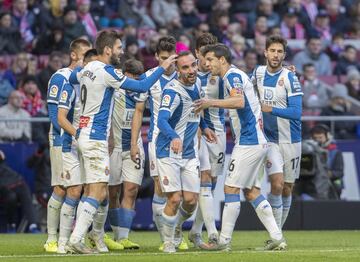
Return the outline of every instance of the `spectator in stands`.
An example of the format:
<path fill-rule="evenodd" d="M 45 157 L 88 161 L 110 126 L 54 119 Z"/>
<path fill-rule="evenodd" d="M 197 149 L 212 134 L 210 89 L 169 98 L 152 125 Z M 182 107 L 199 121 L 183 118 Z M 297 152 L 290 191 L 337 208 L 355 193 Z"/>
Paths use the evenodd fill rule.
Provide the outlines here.
<path fill-rule="evenodd" d="M 215 10 L 213 13 L 213 17 L 211 22 L 210 25 L 211 25 L 210 30 L 212 34 L 218 38 L 219 42 L 223 42 L 226 37 L 226 32 L 228 27 L 230 23 L 230 19 L 229 14 L 227 11 L 221 10 Z"/>
<path fill-rule="evenodd" d="M 278 14 L 273 10 L 273 2 L 270 0 L 260 0 L 256 10 L 248 15 L 248 32 L 251 32 L 254 28 L 255 22 L 257 17 L 262 16 L 266 16 L 267 18 L 267 27 L 270 28 L 274 26 L 276 26 L 280 24 L 280 18 Z"/>
<path fill-rule="evenodd" d="M 8 79 L 4 77 L 4 75 L 1 71 L 0 73 L 0 106 L 4 105 L 7 103 L 8 99 L 9 96 L 12 91 L 14 91 L 14 87 L 13 87 Z"/>
<path fill-rule="evenodd" d="M 147 38 L 146 45 L 145 47 L 141 49 L 141 55 L 143 58 L 143 63 L 145 70 L 145 71 L 158 65 L 158 62 L 155 57 L 156 47 L 157 43 L 160 38 L 159 34 L 155 33 L 153 33 Z"/>
<path fill-rule="evenodd" d="M 250 35 L 249 33 L 249 38 L 255 38 L 261 36 L 266 36 L 267 32 L 268 32 L 267 17 L 265 16 L 259 16 L 256 18 L 255 25 L 253 30 Z"/>
<path fill-rule="evenodd" d="M 329 190 L 329 199 L 340 199 L 342 190 L 344 187 L 343 179 L 344 175 L 344 163 L 342 153 L 338 148 L 330 132 L 328 127 L 325 125 L 316 125 L 311 131 L 311 137 L 314 141 L 318 142 L 319 146 L 327 151 L 327 174 L 330 179 L 331 183 Z"/>
<path fill-rule="evenodd" d="M 330 26 L 332 34 L 341 33 L 345 33 L 349 31 L 349 21 L 347 17 L 344 9 L 341 5 L 341 0 L 327 0 L 325 1 L 326 5 L 326 10 L 330 17 Z"/>
<path fill-rule="evenodd" d="M 140 51 L 138 42 L 136 37 L 132 36 L 128 36 L 126 39 L 126 46 L 124 54 L 121 58 L 121 67 L 125 61 L 129 59 L 134 59 L 140 61 L 142 61 L 142 57 Z"/>
<path fill-rule="evenodd" d="M 236 34 L 232 36 L 230 48 L 232 56 L 232 57 L 234 61 L 241 60 L 244 58 L 244 53 L 246 49 L 246 45 L 245 38 L 239 34 Z"/>
<path fill-rule="evenodd" d="M 186 33 L 182 33 L 178 38 L 178 42 L 180 42 L 186 47 L 184 51 L 187 50 L 191 50 L 191 49 L 193 45 L 193 41 L 192 36 Z"/>
<path fill-rule="evenodd" d="M 321 109 L 327 106 L 329 97 L 328 92 L 329 87 L 323 82 L 317 78 L 315 67 L 312 63 L 303 65 L 303 76 L 301 80 L 303 88 L 303 94 L 304 92 L 303 100 L 304 110 L 305 112 L 317 115 L 321 112 Z"/>
<path fill-rule="evenodd" d="M 208 23 L 206 22 L 201 22 L 196 26 L 198 27 L 193 28 L 193 31 L 194 39 L 197 39 L 200 35 L 204 33 L 208 33 L 210 31 L 210 27 Z"/>
<path fill-rule="evenodd" d="M 64 66 L 67 66 L 62 64 L 62 53 L 57 51 L 53 51 L 50 55 L 49 57 L 49 61 L 47 67 L 42 70 L 37 76 L 37 78 L 39 85 L 39 89 L 43 98 L 46 98 L 48 85 L 48 82 L 51 76 L 58 70 Z"/>
<path fill-rule="evenodd" d="M 331 44 L 327 47 L 326 52 L 332 61 L 338 61 L 345 47 L 345 43 L 343 34 L 341 33 L 339 33 L 332 36 L 332 40 Z"/>
<path fill-rule="evenodd" d="M 170 35 L 172 35 L 177 38 L 184 32 L 184 29 L 181 23 L 181 19 L 180 14 L 175 14 L 172 21 L 167 25 L 167 27 L 170 33 Z"/>
<path fill-rule="evenodd" d="M 120 19 L 121 17 L 124 21 L 131 20 L 132 20 L 136 26 L 137 27 L 145 27 L 154 29 L 157 27 L 156 26 L 154 22 L 147 13 L 147 7 L 145 6 L 139 6 L 138 4 L 138 0 L 120 0 L 119 2 L 119 6 L 118 11 Z"/>
<path fill-rule="evenodd" d="M 35 214 L 35 209 L 32 203 L 32 198 L 30 190 L 28 186 L 21 175 L 17 173 L 6 164 L 5 159 L 5 155 L 3 151 L 0 151 L 0 196 L 3 201 L 7 210 L 8 223 L 14 225 L 10 226 L 14 229 L 15 234 L 16 225 L 16 221 L 15 219 L 17 211 L 18 204 L 20 204 L 22 216 L 27 220 L 28 230 L 29 233 L 41 233 L 36 223 Z"/>
<path fill-rule="evenodd" d="M 51 30 L 52 24 L 56 21 L 54 17 L 51 13 L 51 11 L 48 5 L 47 1 L 35 0 L 28 0 L 28 11 L 34 14 L 35 20 L 34 24 L 35 40 L 37 39 L 38 35 L 44 32 Z M 64 2 L 64 0 L 61 1 Z"/>
<path fill-rule="evenodd" d="M 176 0 L 153 0 L 151 4 L 151 14 L 153 18 L 158 26 L 165 26 L 173 21 L 173 19 L 179 16 L 179 9 Z"/>
<path fill-rule="evenodd" d="M 76 0 L 77 9 L 77 13 L 78 17 L 82 23 L 85 28 L 87 34 L 90 38 L 91 40 L 95 40 L 97 32 L 97 26 L 95 21 L 91 13 L 90 12 L 90 7 L 91 1 L 89 0 Z"/>
<path fill-rule="evenodd" d="M 265 65 L 266 63 L 264 54 L 266 43 L 266 36 L 258 35 L 257 35 L 254 40 L 254 48 L 257 54 L 257 59 L 258 65 Z"/>
<path fill-rule="evenodd" d="M 13 141 L 31 141 L 31 127 L 29 121 L 0 121 L 0 139 L 2 142 Z M 11 118 L 12 119 L 30 119 L 30 114 L 26 110 L 22 109 L 23 99 L 23 95 L 18 91 L 13 90 L 10 95 L 8 103 L 0 108 L 0 118 L 3 119 Z"/>
<path fill-rule="evenodd" d="M 26 0 L 14 0 L 13 3 L 13 8 L 12 12 L 13 24 L 18 28 L 19 28 L 22 38 L 24 42 L 28 48 L 31 48 L 32 42 L 34 39 L 35 35 L 34 28 L 35 18 L 34 14 L 27 9 L 28 7 L 28 1 Z"/>
<path fill-rule="evenodd" d="M 334 69 L 334 74 L 339 75 L 346 75 L 349 70 L 351 69 L 355 69 L 360 70 L 360 63 L 358 62 L 357 55 L 357 51 L 355 47 L 351 45 L 346 45 L 344 51 L 336 65 Z"/>
<path fill-rule="evenodd" d="M 349 70 L 347 74 L 347 80 L 345 84 L 348 90 L 349 95 L 354 98 L 360 101 L 360 73 L 358 70 L 352 69 L 353 70 Z"/>
<path fill-rule="evenodd" d="M 11 13 L 7 12 L 4 12 L 0 13 L 0 55 L 7 54 L 15 54 L 19 53 L 22 49 L 23 42 L 22 39 L 19 29 L 16 27 L 11 25 Z"/>
<path fill-rule="evenodd" d="M 307 11 L 307 10 L 303 4 L 304 1 L 300 0 L 289 0 L 291 1 L 286 1 L 287 3 L 287 5 L 282 5 L 282 8 L 279 8 L 285 11 L 281 12 L 281 13 L 285 14 L 286 13 L 293 13 L 297 16 L 298 20 L 299 23 L 302 24 L 302 25 L 306 31 L 309 31 L 311 27 L 311 20 Z"/>
<path fill-rule="evenodd" d="M 304 0 L 302 1 L 301 2 L 302 6 L 304 7 L 312 23 L 313 22 L 314 22 L 316 16 L 318 12 L 318 8 L 315 0 Z"/>
<path fill-rule="evenodd" d="M 195 5 L 194 0 L 182 0 L 180 6 L 181 22 L 184 28 L 188 29 L 194 27 L 195 27 L 200 23 L 200 19 L 197 14 L 197 11 Z"/>
<path fill-rule="evenodd" d="M 251 76 L 254 70 L 258 64 L 258 58 L 257 53 L 255 49 L 249 49 L 245 51 L 244 55 L 245 67 L 244 71 L 250 76 Z"/>
<path fill-rule="evenodd" d="M 14 88 L 16 88 L 22 78 L 28 75 L 28 67 L 30 55 L 24 52 L 20 52 L 22 53 L 17 54 L 15 58 L 12 63 L 11 69 L 6 70 L 3 77 L 9 81 Z"/>
<path fill-rule="evenodd" d="M 38 87 L 37 81 L 35 76 L 27 76 L 22 80 L 22 84 L 19 89 L 19 90 L 24 96 L 22 107 L 24 109 L 32 116 L 38 115 L 37 114 L 41 111 L 45 111 L 45 102 L 41 99 L 41 95 L 40 91 Z"/>
<path fill-rule="evenodd" d="M 72 41 L 77 38 L 81 37 L 88 38 L 88 35 L 84 26 L 78 19 L 77 14 L 77 8 L 73 6 L 67 6 L 64 10 L 63 22 L 64 38 L 64 43 L 66 47 L 69 47 L 71 42 Z"/>
<path fill-rule="evenodd" d="M 58 51 L 63 52 L 68 50 L 68 46 L 65 45 L 63 28 L 62 24 L 58 23 L 54 23 L 50 30 L 45 32 L 39 36 L 39 38 L 35 41 L 35 45 L 33 49 L 33 53 L 36 54 L 41 55 L 45 54 L 47 55 L 53 52 L 54 51 Z"/>
<path fill-rule="evenodd" d="M 298 22 L 298 17 L 294 10 L 290 9 L 284 16 L 280 26 L 281 30 L 281 35 L 286 38 L 289 39 L 304 39 L 305 37 L 305 30 L 302 24 Z"/>
<path fill-rule="evenodd" d="M 348 100 L 347 101 L 348 93 L 347 88 L 341 84 L 335 84 L 332 91 L 330 105 L 322 110 L 321 115 L 324 116 L 350 116 L 354 114 L 349 111 L 351 106 Z M 348 139 L 355 138 L 356 124 L 350 121 L 336 121 L 334 125 L 335 125 L 335 132 L 334 137 L 340 139 Z M 330 126 L 329 122 L 326 123 L 326 125 Z"/>
<path fill-rule="evenodd" d="M 231 47 L 231 42 L 234 35 L 242 35 L 242 28 L 240 23 L 238 22 L 233 22 L 229 24 L 226 30 L 226 33 L 224 38 L 222 42 L 226 45 L 230 47 Z"/>
<path fill-rule="evenodd" d="M 321 39 L 319 36 L 312 36 L 307 39 L 306 45 L 306 49 L 296 54 L 293 59 L 293 63 L 296 67 L 297 71 L 301 74 L 303 73 L 302 71 L 303 65 L 309 63 L 313 63 L 316 69 L 317 75 L 330 75 L 332 72 L 330 59 L 327 54 L 324 53 L 322 49 L 323 49 Z"/>
<path fill-rule="evenodd" d="M 318 34 L 325 44 L 326 46 L 330 45 L 332 38 L 330 26 L 330 19 L 328 13 L 324 10 L 320 10 L 315 19 L 313 29 L 314 30 L 313 34 Z"/>

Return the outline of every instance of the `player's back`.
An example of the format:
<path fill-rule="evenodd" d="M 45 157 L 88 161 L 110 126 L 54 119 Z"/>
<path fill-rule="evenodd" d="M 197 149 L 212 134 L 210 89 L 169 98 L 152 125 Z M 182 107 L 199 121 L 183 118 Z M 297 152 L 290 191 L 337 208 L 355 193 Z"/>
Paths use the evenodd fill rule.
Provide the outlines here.
<path fill-rule="evenodd" d="M 232 66 L 224 76 L 223 78 L 225 87 L 229 96 L 232 88 L 243 92 L 245 103 L 244 108 L 238 109 L 233 109 L 229 110 L 230 119 L 235 138 L 235 144 L 248 145 L 266 144 L 267 142 L 262 129 L 262 114 L 259 99 L 253 86 L 247 74 L 236 67 Z"/>
<path fill-rule="evenodd" d="M 201 97 L 211 99 L 224 99 L 224 88 L 223 81 L 220 77 L 216 76 L 212 76 L 210 72 L 198 72 L 198 77 L 201 82 Z M 221 108 L 216 108 L 212 107 L 204 110 L 204 119 L 208 127 L 218 133 L 223 133 L 225 130 L 225 110 Z"/>
<path fill-rule="evenodd" d="M 288 107 L 288 98 L 292 96 L 302 95 L 301 86 L 295 74 L 288 69 L 284 68 L 275 73 L 269 73 L 266 68 L 266 66 L 258 66 L 254 72 L 253 77 L 253 81 L 256 81 L 259 91 L 261 102 L 272 107 L 281 108 L 283 109 Z M 263 113 L 264 123 L 264 127 L 265 133 L 269 141 L 276 143 L 295 143 L 301 141 L 301 120 L 294 120 L 278 117 L 269 113 Z"/>

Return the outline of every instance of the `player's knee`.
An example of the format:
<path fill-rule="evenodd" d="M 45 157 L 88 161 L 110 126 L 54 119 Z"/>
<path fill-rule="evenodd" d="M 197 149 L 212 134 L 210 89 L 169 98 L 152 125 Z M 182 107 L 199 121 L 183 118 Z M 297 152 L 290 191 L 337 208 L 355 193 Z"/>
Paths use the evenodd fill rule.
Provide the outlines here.
<path fill-rule="evenodd" d="M 168 194 L 168 198 L 167 203 L 172 207 L 176 207 L 176 208 L 180 205 L 181 201 L 181 193 L 179 192 L 175 192 L 177 193 L 173 193 L 169 195 Z"/>
<path fill-rule="evenodd" d="M 284 196 L 290 196 L 292 193 L 293 188 L 294 184 L 289 183 L 285 183 L 284 186 L 282 194 Z"/>
<path fill-rule="evenodd" d="M 132 199 L 133 200 L 137 197 L 138 189 L 138 185 L 130 185 L 132 186 L 127 186 L 124 192 L 124 198 Z"/>
<path fill-rule="evenodd" d="M 271 187 L 271 191 L 274 195 L 274 193 L 278 195 L 281 194 L 284 188 L 284 181 L 282 179 L 278 179 L 273 181 L 272 180 Z"/>
<path fill-rule="evenodd" d="M 189 196 L 185 197 L 185 195 L 183 200 L 185 205 L 192 209 L 196 207 L 198 200 L 198 195 L 196 194 L 194 194 Z"/>
<path fill-rule="evenodd" d="M 207 171 L 201 171 L 201 182 L 204 183 L 210 183 L 212 182 L 211 171 L 209 170 L 205 170 Z"/>
<path fill-rule="evenodd" d="M 74 186 L 76 187 L 71 187 L 67 189 L 67 196 L 73 199 L 80 199 L 82 190 L 82 187 L 80 186 Z"/>
<path fill-rule="evenodd" d="M 55 186 L 53 190 L 56 195 L 62 198 L 64 198 L 66 193 L 66 191 L 63 187 L 59 186 Z"/>

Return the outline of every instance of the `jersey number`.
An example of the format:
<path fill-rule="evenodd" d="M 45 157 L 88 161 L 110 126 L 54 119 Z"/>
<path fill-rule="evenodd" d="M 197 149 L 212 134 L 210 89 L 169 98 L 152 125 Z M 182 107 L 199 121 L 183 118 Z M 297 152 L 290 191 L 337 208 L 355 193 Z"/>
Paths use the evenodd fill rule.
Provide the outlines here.
<path fill-rule="evenodd" d="M 219 164 L 223 164 L 224 162 L 224 154 L 225 153 L 221 152 L 219 154 L 217 163 Z"/>
<path fill-rule="evenodd" d="M 136 162 L 135 169 L 140 170 L 141 168 L 141 159 L 140 158 L 136 158 Z"/>
<path fill-rule="evenodd" d="M 294 170 L 298 168 L 299 162 L 300 157 L 296 157 L 296 158 L 291 159 L 292 165 L 292 169 Z"/>
<path fill-rule="evenodd" d="M 232 159 L 229 165 L 229 171 L 233 172 L 231 171 L 233 171 L 235 167 L 234 163 L 235 159 Z"/>
<path fill-rule="evenodd" d="M 87 89 L 85 84 L 84 84 L 81 86 L 80 99 L 82 106 L 83 110 L 82 110 L 83 112 L 85 107 L 87 96 Z"/>

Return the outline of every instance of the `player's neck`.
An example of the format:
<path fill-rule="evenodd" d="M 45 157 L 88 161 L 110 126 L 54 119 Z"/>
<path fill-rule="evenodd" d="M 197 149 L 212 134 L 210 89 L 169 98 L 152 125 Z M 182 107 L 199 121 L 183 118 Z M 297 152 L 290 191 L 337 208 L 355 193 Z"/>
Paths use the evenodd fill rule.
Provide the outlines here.
<path fill-rule="evenodd" d="M 278 72 L 282 69 L 282 64 L 277 67 L 272 67 L 268 65 L 267 64 L 266 69 L 269 73 L 274 74 Z"/>
<path fill-rule="evenodd" d="M 110 64 L 109 57 L 103 55 L 99 55 L 97 59 L 99 61 L 105 64 Z"/>
<path fill-rule="evenodd" d="M 229 64 L 227 64 L 222 67 L 221 68 L 220 73 L 220 77 L 223 78 L 227 72 L 228 72 L 231 67 L 231 65 Z"/>

